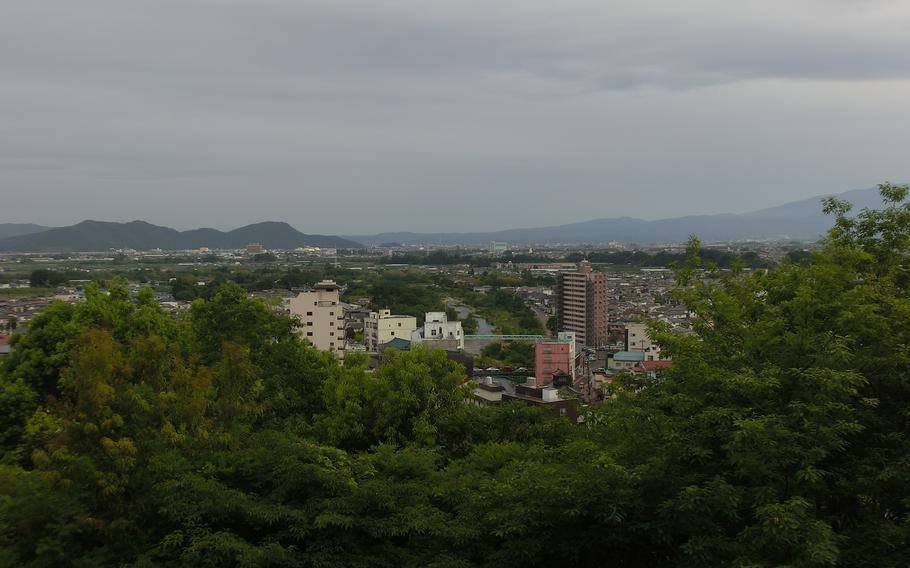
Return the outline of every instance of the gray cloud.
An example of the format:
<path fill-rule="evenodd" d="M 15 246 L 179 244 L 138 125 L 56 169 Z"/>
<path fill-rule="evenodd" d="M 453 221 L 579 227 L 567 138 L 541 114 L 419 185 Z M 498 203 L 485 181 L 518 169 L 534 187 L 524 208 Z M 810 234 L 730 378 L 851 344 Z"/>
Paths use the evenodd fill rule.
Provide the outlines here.
<path fill-rule="evenodd" d="M 910 3 L 884 0 L 725 1 L 503 2 L 200 0 L 41 2 L 6 0 L 0 8 L 0 220 L 64 224 L 84 218 L 143 219 L 183 228 L 204 225 L 226 228 L 263 219 L 284 219 L 307 231 L 355 233 L 383 230 L 468 230 L 566 222 L 602 216 L 629 215 L 651 218 L 701 212 L 740 211 L 827 192 L 870 186 L 883 179 L 908 180 L 910 65 Z"/>

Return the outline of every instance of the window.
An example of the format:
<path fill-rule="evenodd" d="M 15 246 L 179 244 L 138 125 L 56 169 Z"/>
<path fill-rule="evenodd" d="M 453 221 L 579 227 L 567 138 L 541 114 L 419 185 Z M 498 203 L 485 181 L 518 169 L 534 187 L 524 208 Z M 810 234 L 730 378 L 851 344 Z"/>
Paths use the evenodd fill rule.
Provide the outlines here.
<path fill-rule="evenodd" d="M 313 336 L 313 332 L 311 331 L 309 331 L 305 334 L 309 337 L 312 337 Z"/>
<path fill-rule="evenodd" d="M 309 311 L 307 312 L 306 313 L 307 316 L 312 316 L 313 314 L 313 312 L 311 311 Z"/>
<path fill-rule="evenodd" d="M 330 332 L 329 336 L 330 334 L 330 336 L 334 336 L 334 332 Z"/>
<path fill-rule="evenodd" d="M 307 326 L 311 327 L 313 326 L 313 322 L 311 321 L 307 321 L 306 324 Z"/>
<path fill-rule="evenodd" d="M 390 334 L 391 336 L 395 336 L 395 332 L 393 331 L 391 331 Z"/>
<path fill-rule="evenodd" d="M 335 346 L 334 342 L 330 342 L 330 348 L 333 348 Z"/>
<path fill-rule="evenodd" d="M 399 321 L 398 326 L 398 327 L 402 327 L 400 326 L 402 325 Z"/>
<path fill-rule="evenodd" d="M 330 316 L 334 316 L 334 312 L 330 312 L 329 314 Z"/>

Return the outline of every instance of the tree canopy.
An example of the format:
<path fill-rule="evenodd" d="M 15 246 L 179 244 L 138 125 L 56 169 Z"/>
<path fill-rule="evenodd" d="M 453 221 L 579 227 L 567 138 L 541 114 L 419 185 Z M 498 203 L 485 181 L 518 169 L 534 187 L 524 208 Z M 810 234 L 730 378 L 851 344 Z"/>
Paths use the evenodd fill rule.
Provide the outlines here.
<path fill-rule="evenodd" d="M 292 322 L 235 285 L 222 285 L 178 319 L 159 308 L 150 290 L 132 297 L 123 286 L 88 287 L 83 305 L 55 304 L 34 319 L 27 334 L 17 335 L 0 371 L 0 566 L 580 566 L 902 567 L 910 565 L 910 218 L 906 187 L 882 185 L 883 209 L 852 215 L 846 203 L 828 201 L 835 225 L 818 252 L 765 272 L 705 270 L 696 239 L 680 267 L 678 297 L 696 315 L 693 335 L 679 335 L 657 324 L 650 331 L 675 364 L 659 378 L 625 377 L 616 381 L 610 399 L 586 408 L 584 426 L 519 403 L 474 407 L 460 367 L 440 353 L 421 349 L 395 354 L 373 373 L 357 354 L 343 364 L 301 342 Z"/>

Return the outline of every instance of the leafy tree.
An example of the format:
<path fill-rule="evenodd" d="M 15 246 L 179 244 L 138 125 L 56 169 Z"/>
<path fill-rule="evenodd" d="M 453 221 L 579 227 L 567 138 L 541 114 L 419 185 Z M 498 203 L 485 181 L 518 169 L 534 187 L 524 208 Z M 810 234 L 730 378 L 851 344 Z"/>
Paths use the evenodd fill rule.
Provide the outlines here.
<path fill-rule="evenodd" d="M 316 419 L 329 441 L 340 447 L 348 449 L 363 449 L 382 443 L 402 443 L 415 442 L 431 445 L 435 439 L 436 423 L 461 406 L 466 395 L 464 390 L 457 388 L 464 376 L 464 371 L 459 364 L 449 360 L 443 352 L 416 348 L 408 352 L 386 351 L 387 362 L 373 374 L 364 373 L 363 360 L 350 364 L 327 380 L 323 388 L 326 413 Z"/>
<path fill-rule="evenodd" d="M 462 322 L 462 328 L 465 334 L 469 335 L 473 335 L 477 333 L 479 324 L 477 320 L 473 315 L 474 314 L 469 314 Z"/>
<path fill-rule="evenodd" d="M 30 273 L 29 278 L 30 287 L 55 287 L 65 283 L 69 280 L 66 274 L 56 271 L 45 269 L 37 269 Z"/>
<path fill-rule="evenodd" d="M 403 353 L 388 350 L 382 366 L 369 372 L 366 357 L 350 353 L 343 364 L 301 342 L 294 323 L 235 284 L 219 286 L 178 319 L 160 310 L 149 290 L 132 298 L 124 286 L 89 287 L 80 306 L 56 304 L 36 317 L 0 370 L 0 566 L 503 566 L 602 565 L 606 553 L 614 566 L 899 567 L 910 565 L 910 350 L 910 224 L 905 187 L 884 184 L 884 209 L 850 216 L 846 205 L 828 202 L 836 224 L 821 248 L 800 263 L 787 260 L 770 272 L 717 271 L 694 238 L 679 268 L 676 298 L 696 315 L 692 334 L 680 335 L 657 323 L 649 331 L 675 363 L 662 377 L 626 376 L 615 379 L 612 399 L 586 408 L 583 427 L 521 402 L 475 407 L 462 368 L 441 353 L 419 349 Z M 492 294 L 511 312 L 521 298 Z"/>
<path fill-rule="evenodd" d="M 552 315 L 547 318 L 546 324 L 546 328 L 550 333 L 550 334 L 555 336 L 558 331 L 558 321 L 556 315 Z"/>
<path fill-rule="evenodd" d="M 489 358 L 492 362 L 501 366 L 507 366 L 533 368 L 535 364 L 535 347 L 533 343 L 518 341 L 510 341 L 506 342 L 495 342 L 485 346 L 480 353 L 485 357 Z"/>

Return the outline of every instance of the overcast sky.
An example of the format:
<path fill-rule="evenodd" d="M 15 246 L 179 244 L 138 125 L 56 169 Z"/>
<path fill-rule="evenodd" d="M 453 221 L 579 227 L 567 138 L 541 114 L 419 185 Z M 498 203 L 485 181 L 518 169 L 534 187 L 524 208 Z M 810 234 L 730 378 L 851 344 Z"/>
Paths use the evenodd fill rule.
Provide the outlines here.
<path fill-rule="evenodd" d="M 66 225 L 88 218 L 122 221 L 141 219 L 182 229 L 206 226 L 227 229 L 262 220 L 285 220 L 304 232 L 358 234 L 390 230 L 465 231 L 548 225 L 623 215 L 650 219 L 698 213 L 741 212 L 808 197 L 910 179 L 910 0 L 562 0 L 352 1 L 342 0 L 0 0 L 0 221 Z"/>

